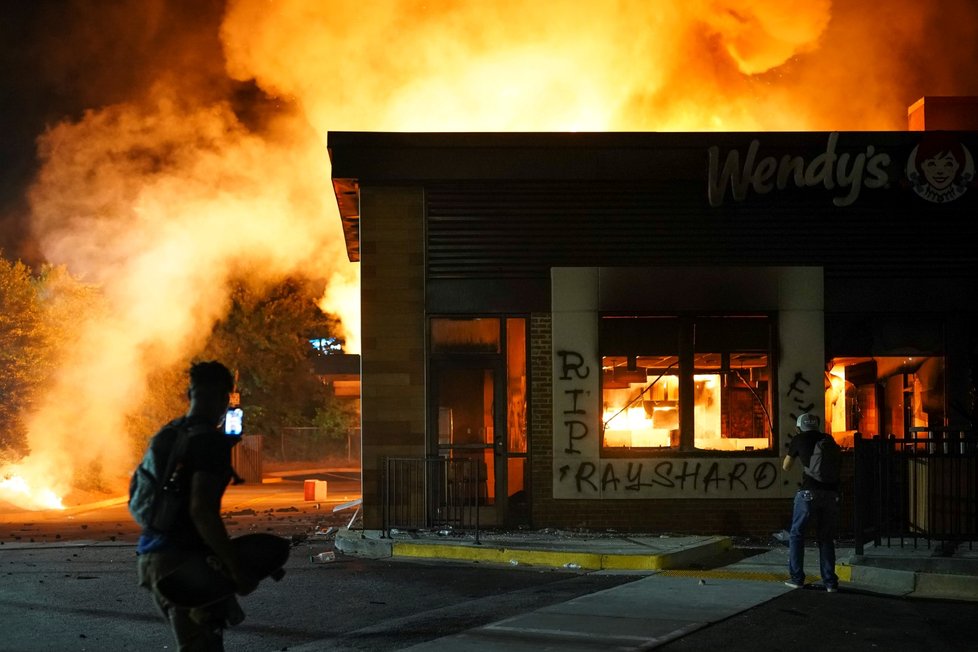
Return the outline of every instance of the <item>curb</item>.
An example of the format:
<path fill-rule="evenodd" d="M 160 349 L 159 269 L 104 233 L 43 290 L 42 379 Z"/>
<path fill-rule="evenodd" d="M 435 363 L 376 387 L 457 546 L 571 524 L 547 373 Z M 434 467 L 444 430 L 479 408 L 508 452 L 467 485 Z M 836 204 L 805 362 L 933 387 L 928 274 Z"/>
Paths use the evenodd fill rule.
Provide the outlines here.
<path fill-rule="evenodd" d="M 538 550 L 501 545 L 455 545 L 448 543 L 434 543 L 395 541 L 383 541 L 345 533 L 336 539 L 336 548 L 342 552 L 358 556 L 373 558 L 432 559 L 589 570 L 663 570 L 682 566 L 721 554 L 733 546 L 729 537 L 717 537 L 703 543 L 674 551 L 653 554 L 603 553 L 576 551 Z"/>
<path fill-rule="evenodd" d="M 783 569 L 725 567 L 713 569 L 691 569 L 690 566 L 720 555 L 734 547 L 729 537 L 715 537 L 702 543 L 667 552 L 644 554 L 587 552 L 578 550 L 560 551 L 508 545 L 411 541 L 373 538 L 358 531 L 342 529 L 336 535 L 335 548 L 345 554 L 369 559 L 440 560 L 519 566 L 596 571 L 662 571 L 669 575 L 721 579 L 740 579 L 781 583 L 787 576 Z M 891 595 L 918 598 L 978 601 L 978 586 L 973 575 L 925 573 L 913 570 L 888 568 L 841 561 L 835 569 L 841 583 L 849 588 Z M 805 583 L 817 584 L 821 578 L 809 574 Z"/>
<path fill-rule="evenodd" d="M 361 533 L 356 533 L 345 528 L 341 528 L 336 534 L 334 542 L 334 548 L 345 554 L 371 559 L 382 559 L 392 557 L 393 541 L 366 537 Z"/>
<path fill-rule="evenodd" d="M 946 573 L 934 573 L 869 566 L 852 566 L 852 584 L 916 598 L 959 600 L 978 602 L 978 584 L 974 575 L 962 575 Z"/>
<path fill-rule="evenodd" d="M 911 596 L 921 598 L 946 599 L 974 601 L 978 601 L 978 585 L 974 576 L 930 573 L 915 573 L 915 586 Z"/>
<path fill-rule="evenodd" d="M 906 595 L 914 591 L 916 583 L 915 571 L 911 571 L 859 565 L 850 565 L 850 577 L 847 581 L 859 585 L 872 587 Z"/>
<path fill-rule="evenodd" d="M 118 505 L 127 503 L 129 499 L 128 495 L 123 495 L 91 503 L 79 505 L 72 507 L 65 508 L 64 510 L 58 510 L 59 515 L 73 515 L 106 507 Z"/>

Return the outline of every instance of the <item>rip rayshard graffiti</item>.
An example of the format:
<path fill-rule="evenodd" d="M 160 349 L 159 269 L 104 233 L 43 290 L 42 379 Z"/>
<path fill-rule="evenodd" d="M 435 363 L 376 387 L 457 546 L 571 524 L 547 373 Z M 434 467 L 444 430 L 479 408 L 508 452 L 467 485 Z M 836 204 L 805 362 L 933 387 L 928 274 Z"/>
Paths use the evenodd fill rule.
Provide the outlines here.
<path fill-rule="evenodd" d="M 554 399 L 554 498 L 596 498 L 611 499 L 658 498 L 729 498 L 778 497 L 782 494 L 779 461 L 771 457 L 718 458 L 698 457 L 602 458 L 600 454 L 600 402 L 595 361 L 590 363 L 579 351 L 559 350 L 555 352 Z"/>
<path fill-rule="evenodd" d="M 591 370 L 580 353 L 572 351 L 558 351 L 557 355 L 560 372 L 558 377 L 560 381 L 567 381 L 568 386 L 563 389 L 562 413 L 565 439 L 564 454 L 579 455 L 583 452 L 575 443 L 587 439 L 591 432 L 588 404 L 592 402 L 590 389 L 576 384 L 589 379 Z"/>
<path fill-rule="evenodd" d="M 745 497 L 763 495 L 769 490 L 778 495 L 778 468 L 772 460 L 730 459 L 717 460 L 699 459 L 641 459 L 637 460 L 583 460 L 577 464 L 568 462 L 558 468 L 557 484 L 571 489 L 576 497 L 635 498 L 673 497 L 678 498 L 709 497 Z"/>

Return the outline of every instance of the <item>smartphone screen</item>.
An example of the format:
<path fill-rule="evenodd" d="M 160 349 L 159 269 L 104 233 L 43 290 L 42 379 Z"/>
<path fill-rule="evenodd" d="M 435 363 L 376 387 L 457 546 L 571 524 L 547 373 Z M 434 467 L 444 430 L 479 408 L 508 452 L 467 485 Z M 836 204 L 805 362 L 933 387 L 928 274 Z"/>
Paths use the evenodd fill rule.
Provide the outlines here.
<path fill-rule="evenodd" d="M 225 421 L 225 434 L 229 436 L 233 436 L 237 437 L 242 435 L 243 418 L 243 410 L 240 408 L 229 408 L 226 414 Z"/>

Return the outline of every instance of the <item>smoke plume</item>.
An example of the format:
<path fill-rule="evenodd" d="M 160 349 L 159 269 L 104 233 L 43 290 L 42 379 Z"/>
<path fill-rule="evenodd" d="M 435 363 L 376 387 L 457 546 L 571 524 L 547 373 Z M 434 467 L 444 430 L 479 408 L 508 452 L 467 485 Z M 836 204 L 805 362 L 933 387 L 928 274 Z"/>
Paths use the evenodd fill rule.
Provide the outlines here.
<path fill-rule="evenodd" d="M 105 288 L 107 313 L 77 325 L 77 341 L 31 421 L 31 456 L 18 471 L 63 493 L 79 465 L 100 461 L 107 468 L 125 469 L 131 461 L 122 415 L 139 405 L 149 375 L 198 349 L 228 304 L 227 280 L 245 275 L 262 281 L 305 272 L 330 279 L 321 306 L 343 320 L 351 350 L 358 351 L 357 267 L 347 262 L 329 177 L 326 137 L 330 130 L 450 131 L 537 130 L 559 131 L 846 130 L 904 129 L 906 107 L 922 95 L 978 94 L 974 72 L 978 49 L 978 8 L 969 0 L 868 2 L 813 1 L 789 6 L 781 0 L 586 1 L 574 0 L 466 2 L 461 0 L 244 0 L 196 3 L 131 1 L 60 3 L 65 39 L 48 32 L 24 41 L 40 45 L 38 71 L 44 89 L 63 81 L 72 100 L 64 118 L 50 122 L 38 142 L 39 168 L 28 196 L 31 231 L 42 256 Z M 24 24 L 51 30 L 51 20 L 40 10 Z M 65 419 L 64 396 L 72 396 L 73 418 Z"/>

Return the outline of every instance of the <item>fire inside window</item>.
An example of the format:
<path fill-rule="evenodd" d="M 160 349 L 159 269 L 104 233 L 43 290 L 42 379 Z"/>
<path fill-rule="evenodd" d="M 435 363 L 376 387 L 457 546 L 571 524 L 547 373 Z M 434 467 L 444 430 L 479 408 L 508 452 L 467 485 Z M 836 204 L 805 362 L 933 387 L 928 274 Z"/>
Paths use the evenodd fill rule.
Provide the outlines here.
<path fill-rule="evenodd" d="M 942 422 L 945 417 L 946 403 L 944 388 L 944 358 L 940 356 L 875 356 L 871 357 L 842 357 L 831 360 L 826 376 L 825 409 L 825 428 L 843 447 L 852 447 L 856 431 L 866 438 L 883 436 L 912 439 L 915 429 L 926 429 L 930 424 Z"/>
<path fill-rule="evenodd" d="M 769 324 L 766 319 L 720 318 L 615 318 L 602 319 L 602 413 L 603 447 L 608 452 L 631 449 L 689 449 L 727 451 L 769 450 L 772 445 L 772 356 L 769 351 Z"/>

